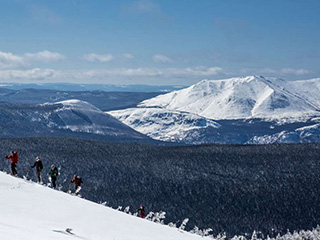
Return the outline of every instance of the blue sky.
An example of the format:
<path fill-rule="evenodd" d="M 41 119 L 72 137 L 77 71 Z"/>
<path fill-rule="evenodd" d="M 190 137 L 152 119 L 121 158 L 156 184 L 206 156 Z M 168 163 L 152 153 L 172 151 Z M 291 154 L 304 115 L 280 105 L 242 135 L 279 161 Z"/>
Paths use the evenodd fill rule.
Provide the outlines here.
<path fill-rule="evenodd" d="M 0 82 L 67 82 L 116 84 L 189 85 L 204 79 L 217 79 L 249 75 L 259 75 L 282 78 L 290 80 L 320 77 L 320 49 L 319 45 L 320 33 L 320 0 L 314 0 L 158 0 L 139 0 L 135 1 L 105 0 L 54 0 L 0 0 Z"/>

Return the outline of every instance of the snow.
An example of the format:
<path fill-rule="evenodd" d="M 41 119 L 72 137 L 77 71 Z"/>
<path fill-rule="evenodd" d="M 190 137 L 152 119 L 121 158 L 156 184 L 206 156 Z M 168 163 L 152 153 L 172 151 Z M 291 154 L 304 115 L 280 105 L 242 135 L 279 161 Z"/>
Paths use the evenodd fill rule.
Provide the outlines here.
<path fill-rule="evenodd" d="M 138 106 L 143 107 L 158 107 L 169 110 L 183 111 L 199 115 L 206 118 L 218 120 L 219 119 L 245 119 L 249 118 L 276 119 L 280 119 L 284 118 L 291 119 L 306 118 L 316 115 L 320 115 L 318 111 L 320 104 L 319 88 L 320 82 L 317 86 L 317 91 L 311 90 L 315 85 L 316 79 L 306 87 L 304 87 L 304 96 L 313 96 L 307 93 L 312 93 L 317 94 L 319 100 L 315 101 L 309 100 L 298 94 L 297 88 L 302 86 L 299 81 L 296 88 L 292 87 L 295 83 L 291 82 L 287 82 L 281 79 L 270 79 L 259 76 L 249 76 L 243 77 L 220 80 L 204 80 L 185 89 L 158 96 L 144 101 Z"/>
<path fill-rule="evenodd" d="M 76 99 L 72 99 L 68 100 L 52 103 L 56 105 L 58 104 L 62 104 L 64 107 L 64 109 L 75 109 L 85 111 L 92 111 L 101 112 L 101 110 L 100 110 L 91 104 L 87 102 Z M 46 105 L 50 105 L 50 103 L 46 103 Z"/>
<path fill-rule="evenodd" d="M 128 136 L 136 138 L 145 138 L 140 134 L 139 134 L 126 125 L 120 122 L 120 121 L 87 102 L 75 99 L 71 99 L 69 100 L 61 101 L 53 103 L 46 103 L 41 106 L 52 106 L 55 108 L 54 111 L 48 113 L 42 116 L 46 119 L 47 127 L 55 127 L 70 130 L 74 132 L 91 133 L 102 135 L 120 136 Z"/>
<path fill-rule="evenodd" d="M 251 144 L 265 144 L 278 143 L 282 143 L 313 142 L 317 142 L 319 141 L 320 129 L 320 124 L 318 123 L 316 124 L 306 125 L 306 126 L 294 129 L 295 130 L 287 131 L 281 131 L 281 132 L 269 135 L 260 136 L 256 136 L 251 139 L 246 143 Z"/>
<path fill-rule="evenodd" d="M 189 133 L 195 130 L 205 129 L 210 127 L 219 129 L 220 125 L 214 121 L 194 114 L 184 112 L 174 111 L 167 110 L 158 108 L 131 108 L 129 109 L 107 112 L 117 118 L 122 122 L 127 125 L 131 127 L 137 131 L 142 133 L 157 140 L 168 141 L 180 141 L 186 137 Z"/>
<path fill-rule="evenodd" d="M 215 120 L 242 120 L 261 119 L 261 121 L 270 122 L 279 126 L 289 125 L 288 129 L 283 128 L 278 132 L 260 134 L 248 141 L 256 143 L 287 142 L 318 141 L 316 136 L 320 131 L 309 128 L 302 130 L 290 128 L 289 124 L 296 123 L 303 123 L 308 126 L 310 121 L 319 122 L 320 116 L 320 79 L 315 79 L 300 81 L 287 81 L 275 78 L 267 78 L 260 76 L 248 76 L 219 80 L 203 80 L 187 88 L 165 94 L 143 101 L 136 108 L 107 112 L 137 131 L 157 140 L 195 144 L 215 141 L 213 128 L 225 127 L 221 121 L 219 125 Z M 306 133 L 313 130 L 312 134 Z"/>
<path fill-rule="evenodd" d="M 312 104 L 320 108 L 320 93 L 319 95 L 320 89 L 320 78 L 317 78 L 308 80 L 290 81 L 286 81 L 282 82 L 283 86 L 289 90 L 290 91 L 302 97 L 308 101 Z"/>
<path fill-rule="evenodd" d="M 0 171 L 0 191 L 1 195 L 0 202 L 0 235 L 1 239 L 12 240 L 42 240 L 46 239 L 65 240 L 74 239 L 97 240 L 136 240 L 144 240 L 187 240 L 200 239 L 198 235 L 193 235 L 187 232 L 180 232 L 178 229 L 163 225 L 154 223 L 147 220 L 132 216 L 98 204 L 88 201 L 84 199 L 51 189 L 45 186 L 22 179 L 15 178 Z M 73 235 L 66 232 L 67 227 L 72 229 Z"/>

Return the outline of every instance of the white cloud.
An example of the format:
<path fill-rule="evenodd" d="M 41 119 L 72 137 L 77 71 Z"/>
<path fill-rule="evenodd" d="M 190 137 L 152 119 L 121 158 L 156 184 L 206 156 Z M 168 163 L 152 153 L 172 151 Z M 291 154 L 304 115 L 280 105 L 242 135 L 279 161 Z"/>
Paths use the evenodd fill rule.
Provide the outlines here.
<path fill-rule="evenodd" d="M 168 57 L 163 55 L 157 54 L 158 55 L 154 55 L 153 58 L 154 61 L 160 63 L 173 63 L 173 60 Z"/>
<path fill-rule="evenodd" d="M 178 78 L 185 77 L 183 78 L 196 77 L 204 77 L 215 76 L 219 74 L 223 74 L 223 69 L 219 67 L 209 67 L 211 68 L 203 67 L 198 67 L 196 68 L 166 68 L 162 69 L 156 68 L 122 68 L 110 70 L 93 70 L 76 73 L 76 78 L 95 78 L 118 77 L 128 77 L 132 78 L 137 77 L 157 77 L 174 78 Z"/>
<path fill-rule="evenodd" d="M 33 68 L 35 69 L 25 70 L 0 70 L 0 79 L 3 80 L 7 80 L 11 81 L 18 80 L 48 80 L 53 78 L 59 73 L 55 70 L 51 69 L 47 69 Z"/>
<path fill-rule="evenodd" d="M 311 73 L 311 72 L 305 69 L 296 69 L 288 68 L 284 68 L 280 70 L 281 74 L 286 75 L 298 75 L 298 76 L 302 75 L 306 75 Z"/>
<path fill-rule="evenodd" d="M 74 71 L 59 71 L 51 69 L 44 69 L 36 68 L 28 70 L 0 70 L 0 80 L 5 80 L 9 82 L 20 80 L 30 81 L 34 80 L 53 81 L 63 81 L 72 82 L 77 81 L 86 82 L 90 81 L 95 82 L 100 82 L 107 79 L 113 81 L 128 79 L 135 79 L 139 80 L 143 79 L 147 80 L 152 79 L 177 79 L 181 78 L 188 79 L 193 79 L 195 78 L 200 80 L 203 77 L 215 76 L 219 74 L 223 74 L 223 69 L 218 67 L 200 67 L 196 68 L 166 68 L 162 69 L 156 68 L 121 68 L 109 70 L 96 70 Z"/>
<path fill-rule="evenodd" d="M 181 77 L 194 76 L 202 77 L 213 76 L 223 73 L 223 69 L 219 67 L 212 67 L 206 68 L 208 67 L 198 67 L 196 68 L 185 68 L 181 69 L 177 68 L 170 68 L 166 70 L 166 75 L 171 76 L 177 76 Z"/>
<path fill-rule="evenodd" d="M 38 62 L 43 62 L 47 63 L 62 60 L 66 57 L 59 53 L 47 51 L 48 50 L 45 50 L 40 52 L 34 53 L 28 53 L 21 55 L 15 55 L 9 52 L 1 52 L 0 50 L 0 69 L 8 69 L 15 68 L 24 67 L 33 63 Z"/>
<path fill-rule="evenodd" d="M 1 52 L 0 50 L 0 69 L 4 69 L 9 68 L 19 67 L 23 65 L 24 65 L 24 61 L 22 57 L 20 56 L 15 55 L 11 53 Z"/>
<path fill-rule="evenodd" d="M 65 56 L 61 54 L 56 52 L 52 52 L 45 50 L 40 52 L 34 53 L 28 53 L 24 54 L 24 57 L 26 61 L 30 61 L 45 62 L 52 62 L 62 60 L 66 58 Z"/>
<path fill-rule="evenodd" d="M 95 61 L 102 62 L 109 62 L 113 60 L 114 59 L 113 55 L 109 54 L 105 55 L 101 55 L 93 53 L 89 54 L 87 54 L 82 57 L 85 61 L 92 62 L 97 62 Z"/>
<path fill-rule="evenodd" d="M 304 69 L 298 69 L 288 68 L 276 69 L 266 68 L 262 69 L 248 68 L 244 68 L 239 71 L 243 74 L 252 75 L 265 75 L 263 74 L 270 75 L 278 76 L 291 75 L 296 75 L 298 76 L 303 75 L 307 75 L 312 73 L 311 71 Z"/>
<path fill-rule="evenodd" d="M 122 57 L 128 60 L 131 60 L 135 58 L 135 56 L 132 56 L 134 55 L 128 53 L 124 53 L 123 55 L 122 53 Z"/>

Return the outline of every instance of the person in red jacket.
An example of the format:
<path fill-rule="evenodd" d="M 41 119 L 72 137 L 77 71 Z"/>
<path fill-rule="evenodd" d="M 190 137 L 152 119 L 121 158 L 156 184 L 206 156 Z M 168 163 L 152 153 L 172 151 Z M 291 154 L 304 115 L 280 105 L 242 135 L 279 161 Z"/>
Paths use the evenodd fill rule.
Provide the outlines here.
<path fill-rule="evenodd" d="M 139 208 L 140 209 L 137 209 L 138 214 L 140 211 L 140 216 L 141 218 L 145 218 L 146 217 L 145 208 L 142 204 L 141 204 Z"/>
<path fill-rule="evenodd" d="M 81 185 L 83 182 L 81 178 L 77 175 L 74 175 L 73 178 L 70 183 L 74 183 L 75 185 L 75 194 L 78 195 L 81 189 Z"/>
<path fill-rule="evenodd" d="M 17 151 L 12 151 L 12 152 L 9 156 L 5 156 L 6 159 L 11 160 L 11 167 L 12 175 L 15 176 L 17 175 L 17 171 L 16 169 L 18 161 L 18 155 Z"/>

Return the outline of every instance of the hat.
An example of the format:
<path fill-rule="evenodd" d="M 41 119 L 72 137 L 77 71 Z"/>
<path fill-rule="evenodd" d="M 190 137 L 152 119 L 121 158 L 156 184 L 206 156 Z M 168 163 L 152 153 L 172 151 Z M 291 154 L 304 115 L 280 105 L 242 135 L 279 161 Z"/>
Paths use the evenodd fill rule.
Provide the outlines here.
<path fill-rule="evenodd" d="M 51 165 L 51 168 L 56 167 L 53 165 Z"/>
<path fill-rule="evenodd" d="M 40 159 L 37 155 L 36 160 L 40 160 Z"/>

